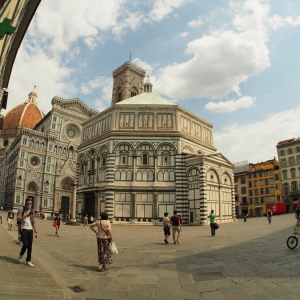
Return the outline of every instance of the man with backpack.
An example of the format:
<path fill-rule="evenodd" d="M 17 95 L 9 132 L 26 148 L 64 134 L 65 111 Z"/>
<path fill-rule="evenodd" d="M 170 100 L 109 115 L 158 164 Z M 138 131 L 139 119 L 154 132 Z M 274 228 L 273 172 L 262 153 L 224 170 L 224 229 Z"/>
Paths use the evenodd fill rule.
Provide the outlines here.
<path fill-rule="evenodd" d="M 36 239 L 37 237 L 36 223 L 34 217 L 34 212 L 32 208 L 32 199 L 28 198 L 27 198 L 25 202 L 25 206 L 20 208 L 18 214 L 17 220 L 20 224 L 21 235 L 22 243 L 23 243 L 18 259 L 19 262 L 22 263 L 22 258 L 26 251 L 27 249 L 27 254 L 26 261 L 28 266 L 33 267 L 34 267 L 34 265 L 31 261 L 32 246 L 33 240 L 33 236 L 34 234 Z"/>

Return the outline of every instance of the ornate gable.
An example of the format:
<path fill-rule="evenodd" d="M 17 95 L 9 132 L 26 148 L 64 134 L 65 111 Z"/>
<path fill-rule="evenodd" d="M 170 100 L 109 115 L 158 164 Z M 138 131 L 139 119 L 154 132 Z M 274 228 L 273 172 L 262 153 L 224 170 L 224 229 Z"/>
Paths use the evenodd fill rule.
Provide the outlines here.
<path fill-rule="evenodd" d="M 63 108 L 83 114 L 88 116 L 92 116 L 97 114 L 99 113 L 97 110 L 91 109 L 83 103 L 80 99 L 76 98 L 70 99 L 63 99 L 58 97 L 54 97 L 52 100 L 51 104 L 53 105 L 57 105 Z"/>

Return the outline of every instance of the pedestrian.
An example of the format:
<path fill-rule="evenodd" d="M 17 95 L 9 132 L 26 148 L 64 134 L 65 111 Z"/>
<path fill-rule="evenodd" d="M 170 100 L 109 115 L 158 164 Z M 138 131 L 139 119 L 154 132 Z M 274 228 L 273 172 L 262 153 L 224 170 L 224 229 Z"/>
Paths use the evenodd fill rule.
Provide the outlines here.
<path fill-rule="evenodd" d="M 91 224 L 92 222 L 93 224 L 94 219 L 93 216 L 90 216 L 89 220 Z"/>
<path fill-rule="evenodd" d="M 170 221 L 169 214 L 170 213 L 166 212 L 165 211 L 163 221 L 163 225 L 164 237 L 165 237 L 164 241 L 167 245 L 168 242 L 169 244 L 168 239 L 171 234 L 170 231 L 171 225 Z"/>
<path fill-rule="evenodd" d="M 27 198 L 25 202 L 25 206 L 20 208 L 18 212 L 17 220 L 20 221 L 21 231 L 21 237 L 23 245 L 20 252 L 18 259 L 20 263 L 22 262 L 22 258 L 26 251 L 27 249 L 27 255 L 26 260 L 27 264 L 31 267 L 34 267 L 34 265 L 31 261 L 32 248 L 33 238 L 33 232 L 35 236 L 36 239 L 37 237 L 36 222 L 35 223 L 34 215 L 34 211 L 32 208 L 32 199 L 28 198 Z"/>
<path fill-rule="evenodd" d="M 47 221 L 47 216 L 48 216 L 46 212 L 44 214 L 44 221 Z"/>
<path fill-rule="evenodd" d="M 216 219 L 216 215 L 214 214 L 214 210 L 211 210 L 211 212 L 208 217 L 210 220 L 211 236 L 215 236 L 215 229 Z"/>
<path fill-rule="evenodd" d="M 106 266 L 113 263 L 111 256 L 111 253 L 109 248 L 109 244 L 110 242 L 114 242 L 113 235 L 110 222 L 108 220 L 108 214 L 102 211 L 100 215 L 101 219 L 96 221 L 89 225 L 89 228 L 95 233 L 96 233 L 97 240 L 98 254 L 98 270 L 99 272 L 103 272 L 106 270 Z M 96 226 L 97 230 L 94 229 Z"/>
<path fill-rule="evenodd" d="M 267 211 L 267 217 L 269 224 L 271 224 L 272 212 L 270 209 L 270 207 Z"/>
<path fill-rule="evenodd" d="M 56 230 L 55 234 L 58 238 L 59 236 L 58 232 L 60 227 L 61 222 L 61 218 L 59 214 L 57 213 L 56 213 L 54 218 L 54 222 L 56 222 L 55 230 L 56 228 Z"/>
<path fill-rule="evenodd" d="M 13 224 L 14 218 L 14 214 L 12 210 L 11 209 L 8 213 L 7 218 L 8 226 L 8 230 L 11 231 Z"/>
<path fill-rule="evenodd" d="M 85 226 L 87 230 L 88 226 L 88 217 L 87 213 L 84 217 L 84 222 L 83 229 Z"/>
<path fill-rule="evenodd" d="M 182 225 L 180 221 L 180 217 L 177 215 L 177 211 L 175 210 L 174 209 L 173 215 L 170 220 L 172 226 L 172 230 L 173 240 L 174 244 L 179 244 L 179 240 L 181 235 Z M 177 232 L 177 236 L 176 238 L 176 234 Z"/>

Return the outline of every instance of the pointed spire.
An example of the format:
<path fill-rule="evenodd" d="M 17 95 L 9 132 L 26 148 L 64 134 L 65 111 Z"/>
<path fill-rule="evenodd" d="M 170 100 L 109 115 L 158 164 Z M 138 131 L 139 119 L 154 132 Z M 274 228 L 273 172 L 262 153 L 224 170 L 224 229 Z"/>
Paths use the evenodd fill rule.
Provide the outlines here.
<path fill-rule="evenodd" d="M 36 89 L 36 85 L 35 83 L 33 90 L 28 94 L 28 99 L 24 102 L 26 103 L 30 103 L 38 105 L 37 104 L 37 100 L 36 100 L 38 95 L 37 94 L 35 90 Z"/>
<path fill-rule="evenodd" d="M 153 85 L 150 80 L 150 75 L 147 75 L 148 78 L 145 84 L 144 85 L 144 92 L 148 93 L 152 93 L 152 89 Z"/>

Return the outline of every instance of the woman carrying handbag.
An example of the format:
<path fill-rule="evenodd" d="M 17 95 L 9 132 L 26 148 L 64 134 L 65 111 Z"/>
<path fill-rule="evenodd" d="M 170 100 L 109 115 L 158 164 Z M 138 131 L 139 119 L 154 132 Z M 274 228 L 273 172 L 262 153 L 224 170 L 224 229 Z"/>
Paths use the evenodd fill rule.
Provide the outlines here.
<path fill-rule="evenodd" d="M 110 223 L 108 220 L 108 214 L 105 212 L 101 212 L 100 216 L 102 220 L 97 220 L 97 221 L 89 225 L 89 228 L 95 233 L 97 238 L 98 256 L 98 271 L 103 273 L 106 269 L 107 265 L 111 264 L 113 263 L 110 250 L 109 245 L 114 242 Z M 97 230 L 93 229 L 97 227 Z"/>

